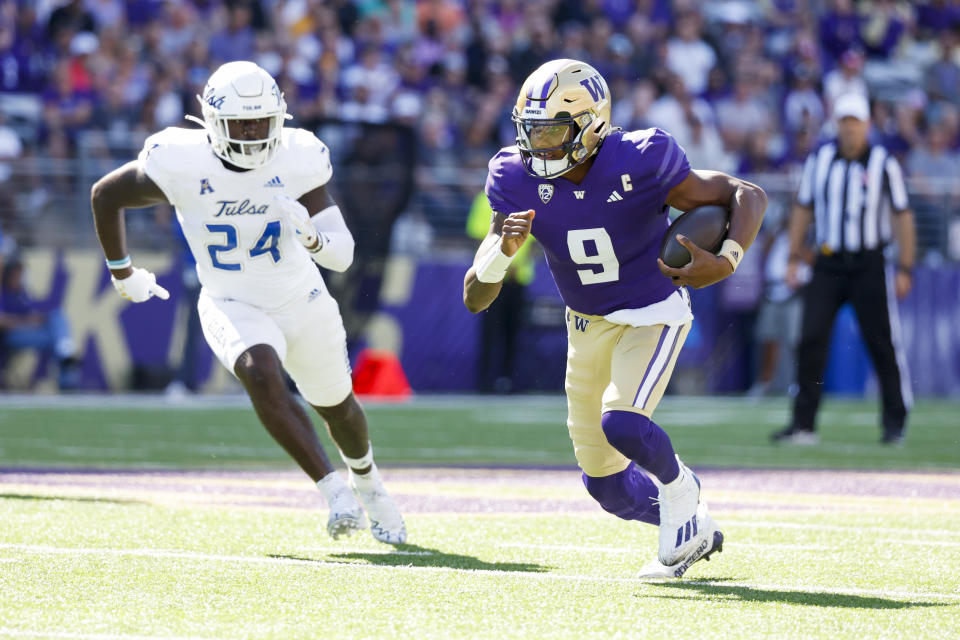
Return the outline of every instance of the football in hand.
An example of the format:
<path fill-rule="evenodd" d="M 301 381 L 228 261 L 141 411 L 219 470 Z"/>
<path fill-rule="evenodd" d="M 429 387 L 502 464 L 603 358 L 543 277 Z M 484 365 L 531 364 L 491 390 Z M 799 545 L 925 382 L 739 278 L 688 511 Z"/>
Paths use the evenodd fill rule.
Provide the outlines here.
<path fill-rule="evenodd" d="M 681 268 L 691 262 L 690 252 L 676 240 L 676 235 L 683 235 L 696 245 L 712 253 L 716 253 L 721 247 L 724 240 L 727 236 L 730 215 L 727 208 L 714 205 L 698 207 L 685 212 L 674 220 L 665 234 L 661 246 L 659 256 L 668 267 Z"/>

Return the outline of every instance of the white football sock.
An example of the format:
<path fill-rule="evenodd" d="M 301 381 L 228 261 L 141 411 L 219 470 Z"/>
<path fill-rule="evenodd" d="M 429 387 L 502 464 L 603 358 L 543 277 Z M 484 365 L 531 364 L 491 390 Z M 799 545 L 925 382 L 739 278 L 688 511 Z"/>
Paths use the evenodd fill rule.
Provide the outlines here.
<path fill-rule="evenodd" d="M 351 491 L 345 480 L 338 472 L 334 471 L 316 483 L 318 487 L 326 499 L 329 506 L 334 496 L 344 491 Z"/>
<path fill-rule="evenodd" d="M 381 478 L 377 467 L 375 463 L 371 463 L 369 472 L 364 474 L 352 473 L 353 482 L 358 491 L 369 491 L 382 484 Z"/>
<path fill-rule="evenodd" d="M 359 458 L 352 458 L 345 455 L 341 449 L 339 452 L 341 457 L 347 466 L 354 472 L 359 469 L 363 469 L 374 464 L 373 455 L 372 444 L 368 442 L 368 449 L 366 453 Z"/>
<path fill-rule="evenodd" d="M 686 488 L 687 476 L 688 475 L 682 465 L 680 465 L 678 477 L 668 483 L 661 485 L 663 492 L 668 495 L 676 494 Z"/>

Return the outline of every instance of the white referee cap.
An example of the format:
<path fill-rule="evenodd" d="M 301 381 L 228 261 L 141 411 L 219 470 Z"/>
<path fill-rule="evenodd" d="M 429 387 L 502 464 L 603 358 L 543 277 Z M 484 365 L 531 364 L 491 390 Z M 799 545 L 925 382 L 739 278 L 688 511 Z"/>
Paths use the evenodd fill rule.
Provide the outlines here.
<path fill-rule="evenodd" d="M 869 103 L 866 97 L 859 93 L 847 93 L 838 97 L 834 104 L 834 116 L 838 121 L 845 117 L 853 117 L 861 121 L 866 122 L 870 121 L 870 110 Z"/>

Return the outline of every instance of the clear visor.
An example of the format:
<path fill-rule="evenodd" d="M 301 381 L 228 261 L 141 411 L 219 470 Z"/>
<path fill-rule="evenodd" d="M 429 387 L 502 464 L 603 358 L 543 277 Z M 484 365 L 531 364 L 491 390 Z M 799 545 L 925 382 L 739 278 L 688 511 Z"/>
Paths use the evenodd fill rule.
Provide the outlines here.
<path fill-rule="evenodd" d="M 563 158 L 570 150 L 570 143 L 574 137 L 574 124 L 570 119 L 562 122 L 557 121 L 551 122 L 521 121 L 517 123 L 520 147 L 534 157 L 542 159 L 555 160 Z"/>
<path fill-rule="evenodd" d="M 526 118 L 515 110 L 512 118 L 517 130 L 517 145 L 525 161 L 524 166 L 530 175 L 547 178 L 558 177 L 584 161 L 589 156 L 581 140 L 585 127 L 590 125 L 593 117 L 587 112 L 576 115 L 549 119 L 535 118 Z"/>
<path fill-rule="evenodd" d="M 536 157 L 547 159 L 561 159 L 566 152 L 565 144 L 573 138 L 572 125 L 553 124 L 555 125 L 538 125 L 530 126 L 527 130 L 527 136 L 529 140 L 531 153 Z"/>

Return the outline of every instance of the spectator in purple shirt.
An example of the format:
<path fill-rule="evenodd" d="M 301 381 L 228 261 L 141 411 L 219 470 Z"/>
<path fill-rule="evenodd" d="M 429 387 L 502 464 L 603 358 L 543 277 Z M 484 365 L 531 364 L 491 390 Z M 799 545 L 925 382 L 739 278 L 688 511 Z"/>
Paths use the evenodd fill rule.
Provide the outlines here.
<path fill-rule="evenodd" d="M 93 110 L 91 96 L 87 93 L 80 91 L 73 85 L 70 72 L 70 63 L 67 59 L 58 63 L 54 70 L 53 79 L 53 85 L 44 95 L 44 124 L 48 130 L 61 132 L 72 138 L 78 131 L 91 123 Z"/>
<path fill-rule="evenodd" d="M 67 319 L 59 308 L 45 310 L 28 292 L 24 284 L 24 265 L 18 258 L 12 258 L 3 266 L 0 286 L 0 348 L 8 354 L 21 349 L 36 349 L 45 355 L 55 357 L 59 365 L 59 385 L 61 390 L 77 388 L 79 382 L 79 373 L 75 356 L 75 348 Z"/>
<path fill-rule="evenodd" d="M 819 41 L 828 59 L 828 64 L 839 59 L 844 52 L 855 46 L 863 46 L 860 37 L 860 19 L 855 10 L 851 0 L 831 0 L 828 4 L 829 10 L 819 18 Z"/>
<path fill-rule="evenodd" d="M 942 30 L 938 38 L 941 52 L 940 59 L 927 69 L 925 75 L 925 85 L 930 98 L 950 101 L 955 104 L 960 104 L 960 68 L 954 60 L 958 41 L 958 27 Z"/>
<path fill-rule="evenodd" d="M 254 31 L 251 25 L 252 13 L 248 6 L 240 4 L 228 9 L 228 26 L 211 37 L 210 48 L 210 53 L 213 60 L 217 62 L 224 62 L 247 59 L 254 49 Z"/>
<path fill-rule="evenodd" d="M 905 32 L 909 17 L 899 5 L 891 0 L 876 0 L 869 9 L 869 13 L 861 24 L 860 36 L 869 57 L 878 58 L 889 58 L 899 44 L 901 37 Z"/>
<path fill-rule="evenodd" d="M 954 28 L 960 24 L 960 6 L 950 0 L 928 0 L 928 2 L 918 4 L 915 9 L 918 30 L 921 36 L 940 33 L 944 30 Z"/>
<path fill-rule="evenodd" d="M 4 12 L 0 17 L 0 21 L 9 22 L 0 28 L 0 55 L 1 72 L 0 77 L 0 90 L 38 93 L 45 87 L 45 72 L 52 64 L 53 53 L 44 28 L 37 22 L 36 9 L 30 3 L 17 8 L 12 16 Z"/>

